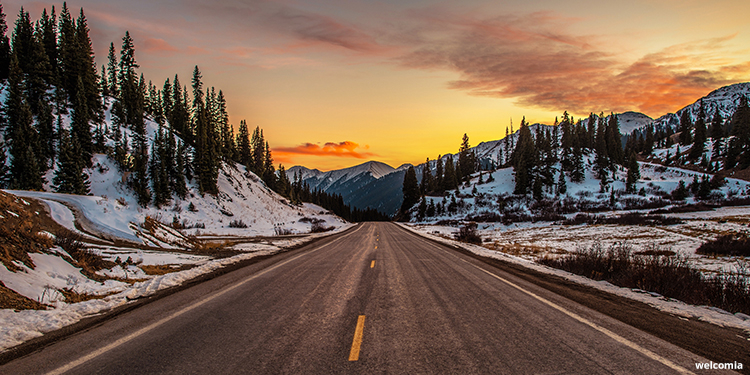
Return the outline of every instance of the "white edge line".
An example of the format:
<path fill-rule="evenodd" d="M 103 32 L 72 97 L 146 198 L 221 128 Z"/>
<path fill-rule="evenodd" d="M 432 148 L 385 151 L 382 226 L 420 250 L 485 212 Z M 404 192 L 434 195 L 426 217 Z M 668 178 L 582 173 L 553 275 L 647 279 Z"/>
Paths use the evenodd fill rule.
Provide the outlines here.
<path fill-rule="evenodd" d="M 618 342 L 637 351 L 642 354 L 671 368 L 683 374 L 694 374 L 693 372 L 647 349 L 642 347 L 635 343 L 595 323 L 588 320 L 583 317 L 560 306 L 501 277 L 463 259 L 459 258 L 462 261 L 503 282 L 536 299 L 541 302 L 598 331 L 604 334 Z"/>
<path fill-rule="evenodd" d="M 250 276 L 250 277 L 221 291 L 203 299 L 198 302 L 184 308 L 164 318 L 115 341 L 84 356 L 46 373 L 48 375 L 57 375 L 62 374 L 120 346 L 162 325 L 173 319 L 182 315 L 211 301 L 243 285 L 264 274 L 282 266 L 303 256 L 315 252 L 328 246 L 335 242 L 344 238 L 358 231 L 358 228 L 350 233 L 343 236 L 316 249 L 302 253 Z"/>

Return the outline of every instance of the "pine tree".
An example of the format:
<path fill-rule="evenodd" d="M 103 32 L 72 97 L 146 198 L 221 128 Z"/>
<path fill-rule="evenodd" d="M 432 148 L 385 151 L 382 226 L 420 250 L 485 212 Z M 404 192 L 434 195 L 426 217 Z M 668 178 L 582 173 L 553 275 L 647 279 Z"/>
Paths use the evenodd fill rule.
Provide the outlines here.
<path fill-rule="evenodd" d="M 76 57 L 77 73 L 82 81 L 83 85 L 84 96 L 86 100 L 86 105 L 89 112 L 89 120 L 98 122 L 103 120 L 104 113 L 96 71 L 96 67 L 92 43 L 89 34 L 89 30 L 86 17 L 82 7 L 76 25 L 77 50 Z"/>
<path fill-rule="evenodd" d="M 695 133 L 693 139 L 693 145 L 690 152 L 689 157 L 690 159 L 695 160 L 699 159 L 703 154 L 705 150 L 705 143 L 707 139 L 707 132 L 705 124 L 705 120 L 706 114 L 702 99 L 700 102 L 700 107 L 698 117 L 694 125 L 695 129 Z"/>
<path fill-rule="evenodd" d="M 628 169 L 626 183 L 626 191 L 629 193 L 634 193 L 636 190 L 636 183 L 640 178 L 640 174 L 639 167 L 635 153 L 631 151 L 629 158 L 628 165 Z"/>
<path fill-rule="evenodd" d="M 273 160 L 269 144 L 266 141 L 265 148 L 264 165 L 262 179 L 270 189 L 275 190 L 277 181 L 275 167 L 274 169 Z"/>
<path fill-rule="evenodd" d="M 710 131 L 710 135 L 714 142 L 713 144 L 712 159 L 718 159 L 723 155 L 724 143 L 723 141 L 725 133 L 723 124 L 724 120 L 720 112 L 717 107 L 715 112 L 714 117 L 712 121 Z"/>
<path fill-rule="evenodd" d="M 604 117 L 599 117 L 595 142 L 595 171 L 600 182 L 604 187 L 608 183 L 607 178 L 607 170 L 610 164 L 609 157 L 607 153 L 608 150 L 607 145 L 606 127 Z"/>
<path fill-rule="evenodd" d="M 108 63 L 107 67 L 108 77 L 108 82 L 109 86 L 107 90 L 110 96 L 115 97 L 119 97 L 119 91 L 118 76 L 119 78 L 118 64 L 115 47 L 113 42 L 111 42 L 108 52 Z"/>
<path fill-rule="evenodd" d="M 9 72 L 11 56 L 11 50 L 9 37 L 6 35 L 8 28 L 6 21 L 6 16 L 3 10 L 2 4 L 0 4 L 0 82 L 7 80 L 9 77 Z"/>
<path fill-rule="evenodd" d="M 41 35 L 41 40 L 46 56 L 51 68 L 51 72 L 54 80 L 47 83 L 52 84 L 57 84 L 59 76 L 58 61 L 57 28 L 57 23 L 55 11 L 55 7 L 53 5 L 51 9 L 51 14 L 48 15 L 45 7 L 39 23 L 39 32 Z"/>
<path fill-rule="evenodd" d="M 687 109 L 682 112 L 680 119 L 680 134 L 679 139 L 681 145 L 688 145 L 692 143 L 692 139 L 691 130 L 693 126 L 689 111 Z"/>
<path fill-rule="evenodd" d="M 529 128 L 524 118 L 522 121 L 521 126 L 518 132 L 518 137 L 516 146 L 511 157 L 511 163 L 514 169 L 515 179 L 515 185 L 514 194 L 521 195 L 527 194 L 532 186 L 533 174 L 534 167 L 536 166 L 536 153 L 535 144 Z"/>
<path fill-rule="evenodd" d="M 210 115 L 204 95 L 202 87 L 202 75 L 198 67 L 199 66 L 195 66 L 192 79 L 193 97 L 193 126 L 195 130 L 195 141 L 194 156 L 193 160 L 200 193 L 218 194 L 218 188 L 217 183 L 218 177 L 218 168 L 217 157 L 214 142 L 216 141 L 213 129 L 213 125 L 210 121 Z"/>
<path fill-rule="evenodd" d="M 0 142 L 0 188 L 8 188 L 9 178 L 10 177 L 9 170 L 7 166 L 7 148 L 5 142 Z"/>
<path fill-rule="evenodd" d="M 400 210 L 402 214 L 406 214 L 409 209 L 414 205 L 418 203 L 421 195 L 420 193 L 415 171 L 413 166 L 410 166 L 407 170 L 404 178 L 402 190 L 403 194 L 403 201 Z"/>
<path fill-rule="evenodd" d="M 264 148 L 265 146 L 265 142 L 263 138 L 263 134 L 259 127 L 257 127 L 253 132 L 250 143 L 252 147 L 252 154 L 251 171 L 257 175 L 261 175 L 264 163 L 264 158 L 265 152 Z"/>
<path fill-rule="evenodd" d="M 435 191 L 446 191 L 443 187 L 443 177 L 444 173 L 443 162 L 441 155 L 438 155 L 436 162 L 435 186 Z"/>
<path fill-rule="evenodd" d="M 60 136 L 60 147 L 58 161 L 58 167 L 53 178 L 53 182 L 56 192 L 63 193 L 83 195 L 89 194 L 90 184 L 88 177 L 84 172 L 84 165 L 80 156 L 81 150 L 76 137 L 71 135 L 67 130 L 63 130 Z"/>
<path fill-rule="evenodd" d="M 173 184 L 172 188 L 175 194 L 181 199 L 185 199 L 187 195 L 186 177 L 187 173 L 187 165 L 190 164 L 185 161 L 187 153 L 186 147 L 180 140 L 177 145 L 175 156 L 175 173 L 173 179 Z"/>
<path fill-rule="evenodd" d="M 73 111 L 71 129 L 72 135 L 78 143 L 81 152 L 78 154 L 83 164 L 89 168 L 92 164 L 93 151 L 94 146 L 91 134 L 91 127 L 89 121 L 89 113 L 84 93 L 82 80 L 79 77 L 78 82 L 77 94 L 73 104 Z"/>
<path fill-rule="evenodd" d="M 609 167 L 614 173 L 616 165 L 624 165 L 624 159 L 621 140 L 621 134 L 619 130 L 619 123 L 618 116 L 613 113 L 610 116 L 606 129 L 607 155 L 610 163 Z"/>
<path fill-rule="evenodd" d="M 442 189 L 445 191 L 458 189 L 458 182 L 455 170 L 455 166 L 452 155 L 448 155 L 445 162 L 443 178 L 442 179 Z"/>
<path fill-rule="evenodd" d="M 747 97 L 743 95 L 736 110 L 731 119 L 731 123 L 730 123 L 732 135 L 735 136 L 734 142 L 730 143 L 730 148 L 733 148 L 732 153 L 734 155 L 738 155 L 740 159 L 740 168 L 744 169 L 750 166 L 750 105 Z"/>
<path fill-rule="evenodd" d="M 245 120 L 241 120 L 237 137 L 238 150 L 239 154 L 239 163 L 245 166 L 248 171 L 249 171 L 252 165 L 252 149 L 249 136 L 247 125 Z"/>
<path fill-rule="evenodd" d="M 461 145 L 459 149 L 458 163 L 460 174 L 465 181 L 469 180 L 471 175 L 476 169 L 476 162 L 473 153 L 470 151 L 469 138 L 466 133 L 463 136 Z"/>
<path fill-rule="evenodd" d="M 422 169 L 422 180 L 420 185 L 421 193 L 424 195 L 428 194 L 431 192 L 434 185 L 433 178 L 430 170 L 429 163 L 429 158 L 427 158 L 423 168 Z"/>
<path fill-rule="evenodd" d="M 71 102 L 74 97 L 78 76 L 78 40 L 76 37 L 76 28 L 71 15 L 65 2 L 60 13 L 59 27 L 58 51 L 60 78 L 60 82 L 66 99 Z"/>
<path fill-rule="evenodd" d="M 558 177 L 558 181 L 556 187 L 556 193 L 558 196 L 567 194 L 567 186 L 565 178 L 565 172 L 561 170 Z"/>
<path fill-rule="evenodd" d="M 4 110 L 7 122 L 5 140 L 9 142 L 9 153 L 11 157 L 10 173 L 8 186 L 13 189 L 26 190 L 42 190 L 43 181 L 42 175 L 43 171 L 38 160 L 35 150 L 39 150 L 37 132 L 32 125 L 33 117 L 23 87 L 23 74 L 20 68 L 15 53 L 11 57 L 10 70 L 8 82 L 8 96 L 6 100 Z"/>

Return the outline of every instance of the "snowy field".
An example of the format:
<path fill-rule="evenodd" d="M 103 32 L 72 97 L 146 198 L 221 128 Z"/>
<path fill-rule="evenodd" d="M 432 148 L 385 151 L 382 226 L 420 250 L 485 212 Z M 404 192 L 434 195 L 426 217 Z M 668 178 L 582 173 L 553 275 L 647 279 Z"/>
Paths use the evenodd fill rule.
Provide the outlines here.
<path fill-rule="evenodd" d="M 726 234 L 750 234 L 750 207 L 723 207 L 712 211 L 675 214 L 666 215 L 682 219 L 684 224 L 647 226 L 643 225 L 606 225 L 602 224 L 586 225 L 565 225 L 547 222 L 532 223 L 528 222 L 505 225 L 501 223 L 478 223 L 478 232 L 482 238 L 484 247 L 499 250 L 532 261 L 549 256 L 554 256 L 590 247 L 597 242 L 607 247 L 614 244 L 630 244 L 636 251 L 655 246 L 687 256 L 695 267 L 707 273 L 734 272 L 739 264 L 747 260 L 743 257 L 718 257 L 695 254 L 696 249 L 705 242 Z M 441 225 L 415 224 L 414 228 L 423 233 L 429 233 L 453 238 L 459 227 Z"/>

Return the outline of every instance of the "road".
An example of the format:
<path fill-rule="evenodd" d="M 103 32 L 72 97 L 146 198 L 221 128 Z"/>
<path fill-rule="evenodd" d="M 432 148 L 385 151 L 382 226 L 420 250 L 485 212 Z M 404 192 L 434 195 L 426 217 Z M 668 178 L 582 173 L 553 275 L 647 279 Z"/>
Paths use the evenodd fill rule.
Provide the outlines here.
<path fill-rule="evenodd" d="M 365 223 L 350 231 L 212 279 L 133 310 L 0 367 L 2 374 L 64 373 L 75 374 L 242 374 L 282 373 L 299 374 L 360 373 L 429 374 L 458 373 L 620 373 L 665 374 L 695 371 L 695 363 L 709 361 L 632 327 L 484 263 L 416 235 L 392 223 Z"/>

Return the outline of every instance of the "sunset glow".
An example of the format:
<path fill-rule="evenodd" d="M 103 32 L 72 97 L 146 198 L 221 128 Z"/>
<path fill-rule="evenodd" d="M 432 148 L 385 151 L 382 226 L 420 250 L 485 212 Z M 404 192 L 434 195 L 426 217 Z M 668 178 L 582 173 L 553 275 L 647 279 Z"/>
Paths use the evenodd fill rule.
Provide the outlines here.
<path fill-rule="evenodd" d="M 224 90 L 232 123 L 236 128 L 244 118 L 251 128 L 260 127 L 271 145 L 276 163 L 328 170 L 378 160 L 396 167 L 457 150 L 463 133 L 468 133 L 472 144 L 502 138 L 512 118 L 515 129 L 523 116 L 530 122 L 550 123 L 565 110 L 580 118 L 590 113 L 636 111 L 655 117 L 675 111 L 721 86 L 750 80 L 750 3 L 743 1 L 642 1 L 620 2 L 560 1 L 463 1 L 459 3 L 420 0 L 390 1 L 297 0 L 285 1 L 111 1 L 81 0 L 67 3 L 74 16 L 82 6 L 89 22 L 98 65 L 105 64 L 110 41 L 118 48 L 127 29 L 135 40 L 136 58 L 146 78 L 159 87 L 176 74 L 188 86 L 194 65 L 200 66 L 206 86 Z M 62 3 L 3 1 L 10 30 L 21 6 L 37 20 L 44 8 L 55 6 L 58 13 Z"/>

